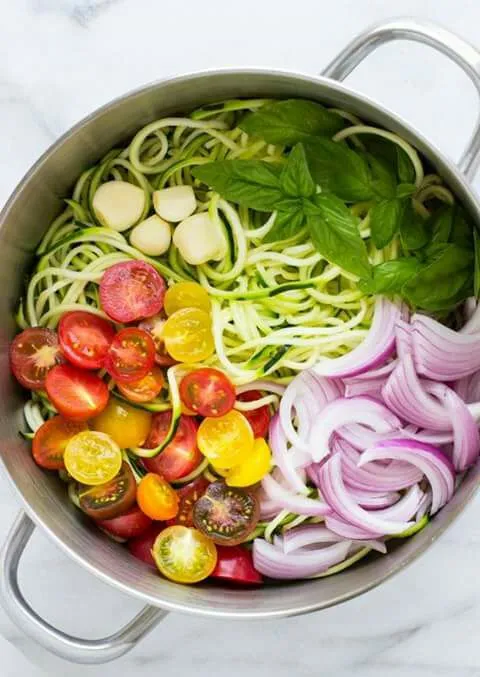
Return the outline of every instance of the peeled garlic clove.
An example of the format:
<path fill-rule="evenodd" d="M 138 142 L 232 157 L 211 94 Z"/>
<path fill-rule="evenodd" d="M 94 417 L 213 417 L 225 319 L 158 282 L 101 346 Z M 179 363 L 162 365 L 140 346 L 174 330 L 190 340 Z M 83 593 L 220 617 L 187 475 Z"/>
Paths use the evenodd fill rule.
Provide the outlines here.
<path fill-rule="evenodd" d="M 194 213 L 197 205 L 195 194 L 191 186 L 186 185 L 184 186 L 176 186 L 163 189 L 154 192 L 152 197 L 155 210 L 158 215 L 167 221 L 176 223 L 185 219 Z"/>
<path fill-rule="evenodd" d="M 211 220 L 207 212 L 202 212 L 191 216 L 181 222 L 176 228 L 173 235 L 173 243 L 178 249 L 183 259 L 188 263 L 192 265 L 198 265 L 206 262 L 210 260 L 221 260 L 225 255 L 227 247 L 225 236 L 220 227 Z"/>
<path fill-rule="evenodd" d="M 159 256 L 168 251 L 171 241 L 171 225 L 156 215 L 153 215 L 138 224 L 132 231 L 130 235 L 130 243 L 140 251 L 149 256 Z"/>
<path fill-rule="evenodd" d="M 123 181 L 110 181 L 99 186 L 93 198 L 92 205 L 96 216 L 99 222 L 103 225 L 119 232 L 126 230 L 133 226 L 142 216 L 145 206 L 145 195 L 143 190 L 137 186 Z"/>

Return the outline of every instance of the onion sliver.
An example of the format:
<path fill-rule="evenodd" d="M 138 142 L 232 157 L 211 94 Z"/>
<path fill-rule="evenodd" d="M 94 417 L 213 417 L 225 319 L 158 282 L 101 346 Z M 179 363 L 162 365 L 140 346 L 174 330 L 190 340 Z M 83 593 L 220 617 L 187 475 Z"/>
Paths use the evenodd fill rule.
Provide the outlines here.
<path fill-rule="evenodd" d="M 253 560 L 255 569 L 267 577 L 278 579 L 295 579 L 313 576 L 344 560 L 348 553 L 351 545 L 351 541 L 343 541 L 327 547 L 309 551 L 301 551 L 285 554 L 279 546 L 273 545 L 262 539 L 255 539 L 253 546 Z"/>

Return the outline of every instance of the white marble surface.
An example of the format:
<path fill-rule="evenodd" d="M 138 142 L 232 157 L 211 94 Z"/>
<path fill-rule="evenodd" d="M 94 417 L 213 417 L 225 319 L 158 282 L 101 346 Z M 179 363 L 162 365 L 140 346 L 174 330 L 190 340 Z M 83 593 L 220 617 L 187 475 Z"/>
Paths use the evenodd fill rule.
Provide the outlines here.
<path fill-rule="evenodd" d="M 237 4 L 224 0 L 184 0 L 175 4 L 154 0 L 0 0 L 2 19 L 0 26 L 0 202 L 4 201 L 27 168 L 50 143 L 81 117 L 124 91 L 160 77 L 215 66 L 270 66 L 313 72 L 320 70 L 355 33 L 373 21 L 400 13 L 435 19 L 480 45 L 478 0 L 299 0 L 243 0 Z M 334 677 L 480 677 L 480 584 L 480 527 L 478 498 L 445 536 L 423 558 L 393 580 L 357 600 L 314 615 L 281 621 L 228 623 L 171 615 L 129 655 L 110 666 L 81 668 L 52 657 L 28 641 L 0 610 L 0 633 L 10 644 L 0 639 L 1 677 L 38 677 L 43 674 L 67 677 L 79 675 L 141 677 L 195 674 L 199 677 L 246 674 L 250 677 L 326 675 Z M 423 47 L 398 44 L 385 47 L 351 77 L 351 84 L 400 111 L 454 158 L 459 155 L 479 108 L 471 84 L 455 67 Z M 21 574 L 26 593 L 37 608 L 61 628 L 90 637 L 100 636 L 130 618 L 139 605 L 96 580 L 71 562 L 40 534 L 36 534 L 26 555 Z M 16 502 L 4 479 L 0 477 L 0 541 L 4 538 L 17 510 Z"/>

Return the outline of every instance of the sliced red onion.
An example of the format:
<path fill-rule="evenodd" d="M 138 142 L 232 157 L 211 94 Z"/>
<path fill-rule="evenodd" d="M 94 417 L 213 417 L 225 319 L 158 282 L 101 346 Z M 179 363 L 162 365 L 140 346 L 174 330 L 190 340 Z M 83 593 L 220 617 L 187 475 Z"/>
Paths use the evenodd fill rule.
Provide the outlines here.
<path fill-rule="evenodd" d="M 317 462 L 330 454 L 330 440 L 334 432 L 343 426 L 353 423 L 361 423 L 371 428 L 378 433 L 387 433 L 401 428 L 401 422 L 394 414 L 378 401 L 365 396 L 353 398 L 340 398 L 329 404 L 322 410 L 322 416 L 317 418 L 313 426 L 310 436 L 310 449 L 313 461 Z"/>
<path fill-rule="evenodd" d="M 377 441 L 382 441 L 388 433 L 378 433 L 371 429 L 361 424 L 350 424 L 341 427 L 336 430 L 336 435 L 347 442 L 350 445 L 356 449 L 364 451 L 364 449 L 374 445 Z M 398 437 L 398 430 L 394 430 L 391 434 Z"/>
<path fill-rule="evenodd" d="M 334 543 L 342 540 L 342 537 L 322 525 L 310 524 L 312 525 L 302 525 L 287 531 L 283 534 L 282 543 L 283 550 L 286 554 L 307 547 L 316 545 L 321 546 L 327 543 Z M 376 540 L 366 540 L 358 542 L 354 545 L 362 547 L 368 547 L 382 553 L 386 553 L 386 546 L 382 541 Z"/>
<path fill-rule="evenodd" d="M 253 545 L 253 560 L 255 569 L 265 576 L 276 579 L 292 579 L 307 578 L 315 575 L 344 560 L 348 553 L 351 545 L 351 541 L 344 541 L 321 549 L 306 551 L 302 551 L 285 554 L 279 546 L 273 545 L 262 539 L 255 539 Z"/>
<path fill-rule="evenodd" d="M 321 376 L 343 378 L 361 374 L 382 364 L 395 352 L 395 324 L 404 312 L 402 308 L 383 297 L 376 297 L 374 317 L 368 335 L 360 345 L 349 353 L 339 358 L 321 361 L 314 367 L 314 371 Z"/>
<path fill-rule="evenodd" d="M 272 501 L 282 506 L 282 509 L 288 510 L 294 514 L 312 516 L 323 516 L 329 514 L 331 511 L 328 505 L 324 502 L 320 500 L 292 493 L 283 487 L 270 475 L 266 475 L 262 481 L 262 487 L 268 501 Z"/>
<path fill-rule="evenodd" d="M 453 442 L 453 431 L 443 432 L 436 432 L 423 429 L 419 430 L 416 426 L 405 426 L 402 430 L 402 436 L 422 442 L 436 446 L 442 446 Z M 367 448 L 374 445 L 368 445 L 364 448 Z"/>
<path fill-rule="evenodd" d="M 345 388 L 345 397 L 349 398 L 366 395 L 379 400 L 382 398 L 382 390 L 387 381 L 387 377 L 361 381 L 346 381 Z"/>
<path fill-rule="evenodd" d="M 377 510 L 389 507 L 396 503 L 400 498 L 400 494 L 396 492 L 382 493 L 373 490 L 371 491 L 350 486 L 347 480 L 345 480 L 345 485 L 351 497 L 357 504 L 366 509 Z"/>
<path fill-rule="evenodd" d="M 325 522 L 326 526 L 333 532 L 346 539 L 355 540 L 364 540 L 375 539 L 384 535 L 381 532 L 363 529 L 353 525 L 343 519 L 339 516 L 334 514 L 326 517 Z"/>
<path fill-rule="evenodd" d="M 287 439 L 281 424 L 280 418 L 278 411 L 271 419 L 269 430 L 269 442 L 273 455 L 274 461 L 281 471 L 287 483 L 292 491 L 303 494 L 308 494 L 309 492 L 304 480 L 305 474 L 304 470 L 299 470 L 296 464 L 296 457 L 292 451 L 288 449 Z"/>
<path fill-rule="evenodd" d="M 403 356 L 412 352 L 413 343 L 412 338 L 412 328 L 410 324 L 399 318 L 396 323 L 395 329 L 396 345 L 397 356 L 401 359 Z"/>
<path fill-rule="evenodd" d="M 455 470 L 450 460 L 440 449 L 431 445 L 408 439 L 398 439 L 378 443 L 375 447 L 367 450 L 361 455 L 360 466 L 372 461 L 390 459 L 409 462 L 417 467 L 426 476 L 432 491 L 432 514 L 436 513 L 453 495 L 455 487 Z M 326 494 L 322 492 L 326 501 L 330 503 Z"/>
<path fill-rule="evenodd" d="M 480 370 L 471 375 L 458 380 L 455 385 L 455 390 L 461 399 L 466 403 L 476 403 L 480 401 Z"/>
<path fill-rule="evenodd" d="M 344 381 L 350 383 L 362 381 L 375 380 L 379 378 L 383 378 L 389 376 L 396 366 L 398 361 L 394 359 L 378 368 L 370 370 L 361 374 L 351 377 L 344 379 Z"/>

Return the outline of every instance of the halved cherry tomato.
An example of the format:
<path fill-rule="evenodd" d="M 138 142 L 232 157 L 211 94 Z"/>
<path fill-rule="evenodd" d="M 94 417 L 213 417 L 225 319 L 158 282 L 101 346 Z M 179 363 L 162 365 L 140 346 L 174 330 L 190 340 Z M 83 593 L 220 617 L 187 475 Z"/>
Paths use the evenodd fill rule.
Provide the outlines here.
<path fill-rule="evenodd" d="M 265 475 L 269 472 L 272 464 L 272 455 L 269 446 L 263 438 L 256 438 L 250 455 L 239 464 L 228 470 L 225 480 L 228 486 L 243 487 L 251 486 L 261 481 Z"/>
<path fill-rule="evenodd" d="M 119 473 L 111 480 L 107 483 L 96 486 L 91 486 L 80 484 L 78 490 L 78 496 L 81 508 L 87 515 L 96 520 L 109 520 L 125 514 L 135 504 L 137 489 L 135 478 L 128 464 L 123 462 Z"/>
<path fill-rule="evenodd" d="M 110 375 L 117 381 L 124 383 L 135 382 L 145 377 L 153 367 L 155 355 L 155 346 L 151 337 L 147 332 L 135 327 L 131 327 L 120 330 L 114 338 L 110 346 L 105 362 L 105 366 Z"/>
<path fill-rule="evenodd" d="M 174 518 L 178 511 L 179 499 L 175 491 L 164 478 L 157 474 L 153 473 L 149 473 L 142 478 L 137 490 L 137 501 L 140 508 L 147 516 L 154 520 L 164 520 Z"/>
<path fill-rule="evenodd" d="M 167 351 L 174 359 L 180 362 L 192 363 L 199 362 L 211 356 L 215 349 L 210 317 L 205 311 L 194 308 L 183 308 L 170 316 L 164 325 L 162 334 Z"/>
<path fill-rule="evenodd" d="M 244 547 L 240 546 L 225 546 L 217 545 L 217 553 L 218 557 L 216 566 L 210 577 L 242 585 L 255 585 L 263 583 L 263 576 L 254 568 L 252 553 Z"/>
<path fill-rule="evenodd" d="M 91 486 L 95 486 L 109 482 L 119 473 L 122 465 L 122 455 L 119 447 L 107 434 L 86 430 L 72 437 L 67 444 L 64 455 L 65 468 L 72 477 L 79 482 Z"/>
<path fill-rule="evenodd" d="M 139 323 L 139 328 L 149 333 L 153 340 L 156 348 L 155 361 L 159 366 L 167 367 L 177 363 L 167 352 L 163 338 L 163 328 L 166 322 L 166 317 L 162 314 L 158 314 Z"/>
<path fill-rule="evenodd" d="M 211 311 L 211 302 L 207 292 L 200 284 L 192 281 L 186 281 L 177 283 L 168 288 L 165 295 L 164 304 L 165 311 L 168 316 L 183 308 L 197 308 L 208 313 Z"/>
<path fill-rule="evenodd" d="M 201 452 L 207 457 L 214 467 L 222 469 L 229 469 L 241 463 L 253 451 L 254 438 L 252 430 L 246 418 L 239 411 L 233 410 L 220 418 L 205 418 L 200 425 L 197 435 L 197 443 Z"/>
<path fill-rule="evenodd" d="M 107 520 L 97 520 L 96 522 L 99 527 L 115 537 L 121 539 L 128 540 L 140 536 L 146 532 L 152 524 L 152 520 L 141 511 L 137 505 L 135 505 L 125 512 L 118 516 Z"/>
<path fill-rule="evenodd" d="M 184 376 L 180 384 L 180 395 L 183 403 L 191 410 L 204 417 L 216 417 L 223 416 L 233 409 L 236 397 L 235 388 L 231 382 L 224 373 L 216 369 L 210 368 L 203 368 L 192 371 Z"/>
<path fill-rule="evenodd" d="M 115 335 L 115 330 L 111 323 L 92 313 L 84 311 L 72 311 L 62 315 L 58 327 L 58 334 L 61 348 L 64 355 L 75 366 L 86 369 L 98 369 L 102 368 L 110 345 Z"/>
<path fill-rule="evenodd" d="M 143 462 L 149 471 L 163 476 L 169 482 L 179 479 L 191 473 L 201 462 L 202 456 L 197 446 L 196 439 L 198 425 L 196 420 L 181 414 L 177 431 L 174 438 L 159 455 L 153 458 L 144 458 Z M 150 432 L 143 446 L 148 449 L 152 449 L 160 445 L 165 438 L 170 426 L 172 415 L 171 411 L 165 411 L 154 415 Z"/>
<path fill-rule="evenodd" d="M 195 504 L 193 513 L 195 526 L 216 543 L 230 546 L 237 545 L 245 540 L 255 528 L 259 518 L 260 510 L 259 503 L 254 493 L 244 489 L 228 487 L 221 481 L 210 484 L 205 493 Z"/>
<path fill-rule="evenodd" d="M 107 434 L 122 448 L 128 448 L 140 446 L 146 439 L 149 433 L 151 424 L 152 416 L 149 412 L 134 407 L 114 397 L 111 397 L 107 406 L 100 415 L 91 421 L 90 425 L 91 429 Z"/>
<path fill-rule="evenodd" d="M 166 285 L 164 280 L 152 265 L 142 261 L 129 261 L 116 264 L 107 269 L 101 279 L 99 292 L 101 305 L 106 314 L 116 322 L 127 323 L 150 317 L 160 312 L 163 307 Z"/>
<path fill-rule="evenodd" d="M 144 403 L 149 402 L 157 397 L 165 385 L 165 381 L 163 373 L 159 367 L 154 366 L 150 372 L 140 380 L 129 383 L 118 383 L 117 386 L 121 394 L 129 400 L 136 403 Z"/>
<path fill-rule="evenodd" d="M 165 524 L 161 522 L 153 522 L 151 525 L 142 535 L 132 539 L 128 542 L 127 546 L 131 554 L 136 558 L 142 561 L 155 569 L 157 569 L 152 553 L 153 547 L 157 537 L 161 531 L 165 529 Z"/>
<path fill-rule="evenodd" d="M 261 406 L 263 407 L 248 411 L 242 411 L 242 414 L 246 417 L 252 428 L 255 438 L 266 437 L 268 432 L 271 415 L 268 405 Z M 263 396 L 261 392 L 257 390 L 251 390 L 238 395 L 238 400 L 245 402 L 251 402 L 262 398 Z"/>
<path fill-rule="evenodd" d="M 10 347 L 10 364 L 13 373 L 21 385 L 28 389 L 35 390 L 44 388 L 47 374 L 53 367 L 63 361 L 56 333 L 48 328 L 34 327 L 25 330 L 15 337 Z"/>
<path fill-rule="evenodd" d="M 65 419 L 60 416 L 55 416 L 48 420 L 37 430 L 33 439 L 32 448 L 32 454 L 37 464 L 44 468 L 52 470 L 64 469 L 64 454 L 68 441 L 77 434 L 87 429 L 84 423 L 70 421 Z"/>
<path fill-rule="evenodd" d="M 66 418 L 76 421 L 85 421 L 99 414 L 106 407 L 109 397 L 109 392 L 106 383 L 96 374 L 66 364 L 56 366 L 49 371 L 45 383 L 46 392 L 50 400 L 59 413 Z"/>
<path fill-rule="evenodd" d="M 202 475 L 193 481 L 177 490 L 177 494 L 179 497 L 179 509 L 176 517 L 167 521 L 168 525 L 180 524 L 184 526 L 194 526 L 193 521 L 193 511 L 195 503 L 202 497 L 209 485 L 208 479 L 207 481 Z"/>
<path fill-rule="evenodd" d="M 158 568 L 163 575 L 173 581 L 181 583 L 196 583 L 208 577 L 215 568 L 217 557 L 216 548 L 212 541 L 196 529 L 183 526 L 175 525 L 165 529 L 158 535 L 153 548 L 153 557 Z"/>

